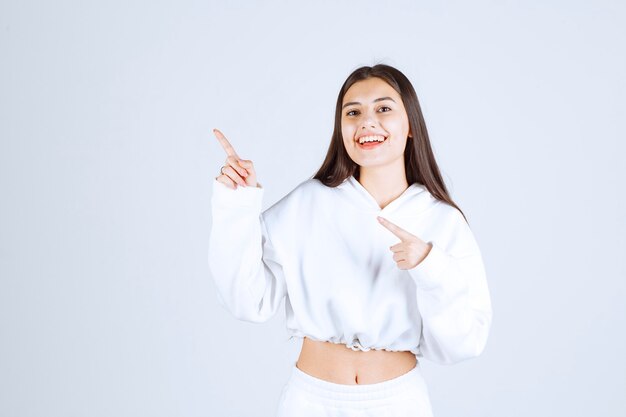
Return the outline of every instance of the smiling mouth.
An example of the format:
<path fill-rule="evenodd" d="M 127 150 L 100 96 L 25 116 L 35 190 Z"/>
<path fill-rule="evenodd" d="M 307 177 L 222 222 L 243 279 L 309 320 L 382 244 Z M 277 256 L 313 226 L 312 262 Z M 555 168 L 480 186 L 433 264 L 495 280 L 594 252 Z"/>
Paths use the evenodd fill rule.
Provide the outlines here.
<path fill-rule="evenodd" d="M 379 142 L 377 143 L 381 143 L 384 142 L 387 138 L 387 136 L 379 135 L 369 135 L 367 136 L 363 136 L 356 140 L 359 144 L 374 143 Z"/>
<path fill-rule="evenodd" d="M 379 146 L 387 140 L 387 136 L 370 136 L 366 137 L 363 137 L 356 141 L 357 142 L 357 146 L 362 149 L 371 149 Z M 368 140 L 363 140 L 366 139 Z"/>

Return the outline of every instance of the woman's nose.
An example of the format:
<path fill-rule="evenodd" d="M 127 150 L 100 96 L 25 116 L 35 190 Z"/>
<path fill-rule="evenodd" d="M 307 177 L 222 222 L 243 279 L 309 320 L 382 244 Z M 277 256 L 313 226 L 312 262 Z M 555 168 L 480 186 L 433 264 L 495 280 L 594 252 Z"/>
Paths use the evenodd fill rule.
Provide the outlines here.
<path fill-rule="evenodd" d="M 367 117 L 365 117 L 361 123 L 361 128 L 364 129 L 371 127 L 375 127 L 375 121 L 369 116 Z"/>

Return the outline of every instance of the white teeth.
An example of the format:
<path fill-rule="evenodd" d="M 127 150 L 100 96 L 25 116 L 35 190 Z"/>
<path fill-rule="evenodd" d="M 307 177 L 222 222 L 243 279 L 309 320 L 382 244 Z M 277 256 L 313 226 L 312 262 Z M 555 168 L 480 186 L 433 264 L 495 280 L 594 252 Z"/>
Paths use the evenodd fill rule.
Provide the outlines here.
<path fill-rule="evenodd" d="M 362 144 L 366 142 L 371 142 L 375 141 L 382 142 L 386 139 L 385 138 L 384 136 L 364 136 L 360 138 L 359 139 L 359 143 Z"/>

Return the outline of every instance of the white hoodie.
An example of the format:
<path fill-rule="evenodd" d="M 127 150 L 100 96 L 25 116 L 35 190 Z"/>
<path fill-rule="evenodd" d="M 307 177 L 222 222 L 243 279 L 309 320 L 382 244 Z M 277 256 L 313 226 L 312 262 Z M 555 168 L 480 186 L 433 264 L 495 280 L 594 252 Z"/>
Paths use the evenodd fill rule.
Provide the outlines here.
<path fill-rule="evenodd" d="M 284 298 L 288 334 L 292 337 L 308 337 L 314 340 L 343 344 L 354 350 L 408 351 L 440 364 L 451 364 L 479 355 L 485 347 L 492 320 L 491 302 L 481 253 L 471 230 L 457 209 L 433 197 L 423 185 L 415 183 L 382 209 L 373 197 L 352 175 L 336 188 L 326 186 L 316 179 L 305 180 L 268 209 L 262 211 L 263 187 L 239 187 L 234 190 L 213 179 L 212 224 L 209 241 L 209 267 L 214 279 L 220 304 L 238 319 L 251 322 L 263 322 L 273 317 Z M 416 267 L 404 271 L 397 266 L 390 248 L 400 239 L 376 220 L 377 215 L 383 217 L 432 245 L 430 252 Z"/>

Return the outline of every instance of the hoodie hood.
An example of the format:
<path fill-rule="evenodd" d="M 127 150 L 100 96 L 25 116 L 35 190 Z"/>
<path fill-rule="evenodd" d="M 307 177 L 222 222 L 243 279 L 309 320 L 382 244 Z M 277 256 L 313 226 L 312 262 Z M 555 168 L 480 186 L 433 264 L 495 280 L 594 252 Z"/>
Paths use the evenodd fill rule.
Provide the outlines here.
<path fill-rule="evenodd" d="M 403 207 L 410 206 L 410 213 L 413 215 L 430 207 L 438 201 L 434 198 L 423 184 L 417 183 L 410 184 L 408 188 L 383 208 L 381 208 L 372 194 L 352 175 L 351 175 L 335 188 L 344 196 L 360 209 L 381 215 L 388 214 L 400 211 Z"/>

